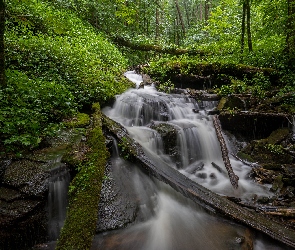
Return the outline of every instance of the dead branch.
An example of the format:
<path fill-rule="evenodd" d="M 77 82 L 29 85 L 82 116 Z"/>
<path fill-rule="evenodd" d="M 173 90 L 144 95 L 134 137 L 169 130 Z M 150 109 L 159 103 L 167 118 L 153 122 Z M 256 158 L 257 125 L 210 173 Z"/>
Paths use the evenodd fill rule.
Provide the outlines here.
<path fill-rule="evenodd" d="M 218 120 L 218 116 L 214 114 L 213 119 L 213 123 L 216 133 L 218 139 L 220 144 L 222 155 L 223 160 L 229 176 L 232 186 L 237 189 L 238 187 L 238 183 L 239 177 L 234 173 L 232 168 L 230 162 L 228 155 L 228 151 L 226 145 L 226 144 L 221 131 L 221 127 Z"/>

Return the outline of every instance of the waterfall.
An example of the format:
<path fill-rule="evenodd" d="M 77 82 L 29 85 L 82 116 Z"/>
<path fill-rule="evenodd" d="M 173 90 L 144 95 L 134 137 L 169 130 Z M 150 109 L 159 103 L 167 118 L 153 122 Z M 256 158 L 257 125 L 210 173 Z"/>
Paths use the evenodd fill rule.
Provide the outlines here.
<path fill-rule="evenodd" d="M 221 152 L 211 118 L 207 113 L 217 104 L 213 102 L 198 102 L 183 95 L 170 95 L 158 92 L 152 86 L 145 86 L 144 89 L 130 89 L 118 97 L 113 107 L 108 107 L 102 110 L 106 115 L 125 126 L 129 133 L 143 148 L 146 154 L 155 166 L 164 166 L 174 168 L 198 183 L 222 195 L 228 195 L 250 200 L 255 195 L 267 196 L 271 195 L 266 187 L 253 182 L 248 177 L 251 168 L 230 157 L 231 164 L 235 172 L 240 178 L 238 191 L 232 188 L 222 159 Z M 113 230 L 96 235 L 91 248 L 93 250 L 103 249 L 114 250 L 185 250 L 202 249 L 206 250 L 249 249 L 259 250 L 270 249 L 280 250 L 285 249 L 268 238 L 258 237 L 246 227 L 205 212 L 202 208 L 167 185 L 153 178 L 147 178 L 138 168 L 127 163 L 116 154 L 113 154 L 113 174 L 118 177 L 118 181 L 131 186 L 129 196 L 133 197 L 139 204 L 137 211 L 137 219 L 129 226 L 120 230 Z M 167 153 L 167 143 L 173 144 L 171 150 Z M 171 132 L 171 139 L 163 139 Z M 149 216 L 138 216 L 145 214 Z M 119 151 L 115 147 L 115 152 Z"/>
<path fill-rule="evenodd" d="M 66 209 L 68 202 L 68 188 L 70 181 L 70 176 L 69 172 L 66 168 L 58 167 L 56 173 L 50 178 L 49 182 L 48 205 L 47 207 L 48 211 L 48 234 L 49 240 L 56 240 L 58 237 L 66 216 Z"/>
<path fill-rule="evenodd" d="M 159 165 L 164 163 L 178 169 L 183 174 L 202 185 L 219 194 L 250 200 L 255 196 L 270 196 L 271 194 L 266 187 L 253 182 L 249 178 L 250 167 L 237 160 L 230 156 L 231 165 L 234 171 L 239 177 L 239 187 L 236 191 L 231 185 L 223 161 L 219 144 L 213 125 L 212 118 L 207 114 L 217 103 L 213 102 L 198 103 L 194 100 L 182 95 L 176 94 L 174 95 L 157 92 L 154 87 L 145 86 L 145 89 L 133 89 L 126 92 L 119 96 L 116 101 L 113 108 L 108 108 L 104 109 L 105 114 L 111 118 L 124 125 L 132 137 L 141 144 L 151 159 Z M 165 153 L 159 146 L 166 143 L 166 147 L 169 146 L 153 128 L 155 124 L 168 124 L 174 127 L 177 132 L 177 147 L 179 151 L 179 160 L 177 161 Z M 201 165 L 203 165 L 202 169 L 196 169 L 192 171 L 193 166 Z M 150 143 L 160 139 L 159 143 Z"/>

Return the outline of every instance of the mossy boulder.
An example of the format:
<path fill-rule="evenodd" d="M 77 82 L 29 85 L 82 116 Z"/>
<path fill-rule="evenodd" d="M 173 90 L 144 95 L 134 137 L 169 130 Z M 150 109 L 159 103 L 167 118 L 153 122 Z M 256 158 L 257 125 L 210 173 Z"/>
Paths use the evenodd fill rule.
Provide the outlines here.
<path fill-rule="evenodd" d="M 234 95 L 226 97 L 222 97 L 217 107 L 217 109 L 221 111 L 221 110 L 226 109 L 235 109 L 244 110 L 246 107 L 245 102 L 241 97 Z"/>

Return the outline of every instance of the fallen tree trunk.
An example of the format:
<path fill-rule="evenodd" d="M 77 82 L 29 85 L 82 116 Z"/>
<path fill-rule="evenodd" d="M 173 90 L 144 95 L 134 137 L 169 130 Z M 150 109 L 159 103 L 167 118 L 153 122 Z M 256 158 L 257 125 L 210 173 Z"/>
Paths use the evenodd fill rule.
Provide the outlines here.
<path fill-rule="evenodd" d="M 229 160 L 227 147 L 221 131 L 221 128 L 218 119 L 217 115 L 214 115 L 213 118 L 213 123 L 216 133 L 218 139 L 220 144 L 222 155 L 223 160 L 229 176 L 232 186 L 237 189 L 238 187 L 238 183 L 239 177 L 234 173 Z"/>
<path fill-rule="evenodd" d="M 134 50 L 147 51 L 154 51 L 154 52 L 170 54 L 175 55 L 181 55 L 185 54 L 194 55 L 201 55 L 201 56 L 205 55 L 205 52 L 204 51 L 192 50 L 177 48 L 164 48 L 158 45 L 148 44 L 139 44 L 128 41 L 121 37 L 116 37 L 112 39 L 114 40 L 113 41 L 119 45 L 127 47 Z"/>
<path fill-rule="evenodd" d="M 179 192 L 201 206 L 209 211 L 222 214 L 231 219 L 264 233 L 277 240 L 291 247 L 295 247 L 295 231 L 287 226 L 274 220 L 270 220 L 267 216 L 239 206 L 225 197 L 218 195 L 183 175 L 173 168 L 163 165 L 159 166 L 155 166 L 148 158 L 145 154 L 141 146 L 130 137 L 126 129 L 116 122 L 105 116 L 103 116 L 103 125 L 106 130 L 117 138 L 120 144 L 124 144 L 124 150 L 128 149 L 129 154 L 131 154 L 133 158 L 148 174 L 157 178 L 157 179 L 166 183 Z"/>

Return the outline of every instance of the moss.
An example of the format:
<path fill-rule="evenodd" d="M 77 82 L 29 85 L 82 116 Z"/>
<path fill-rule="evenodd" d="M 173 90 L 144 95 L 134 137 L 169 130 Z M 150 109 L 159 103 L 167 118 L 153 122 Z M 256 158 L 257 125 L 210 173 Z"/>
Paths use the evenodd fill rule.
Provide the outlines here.
<path fill-rule="evenodd" d="M 238 152 L 237 155 L 238 157 L 249 162 L 254 162 L 253 158 L 248 154 L 242 152 Z"/>
<path fill-rule="evenodd" d="M 66 220 L 56 247 L 57 250 L 81 250 L 90 249 L 95 231 L 98 212 L 98 206 L 105 166 L 109 155 L 104 143 L 105 141 L 101 126 L 101 115 L 99 105 L 97 104 L 93 105 L 94 111 L 93 119 L 94 118 L 93 128 L 88 130 L 87 139 L 87 144 L 90 150 L 86 153 L 86 159 L 82 161 L 78 167 L 80 170 L 73 180 L 70 185 L 69 193 L 70 197 Z"/>
<path fill-rule="evenodd" d="M 271 144 L 278 144 L 282 142 L 283 140 L 287 138 L 290 132 L 288 128 L 280 128 L 282 129 L 278 129 L 272 132 L 270 136 L 267 139 L 268 143 Z"/>
<path fill-rule="evenodd" d="M 221 111 L 224 107 L 226 103 L 227 99 L 224 97 L 223 96 L 219 102 L 218 107 L 217 105 L 217 110 L 220 110 Z"/>
<path fill-rule="evenodd" d="M 90 116 L 84 113 L 78 113 L 77 115 L 68 120 L 64 121 L 64 125 L 69 128 L 80 127 L 84 127 L 88 126 L 90 122 Z"/>

